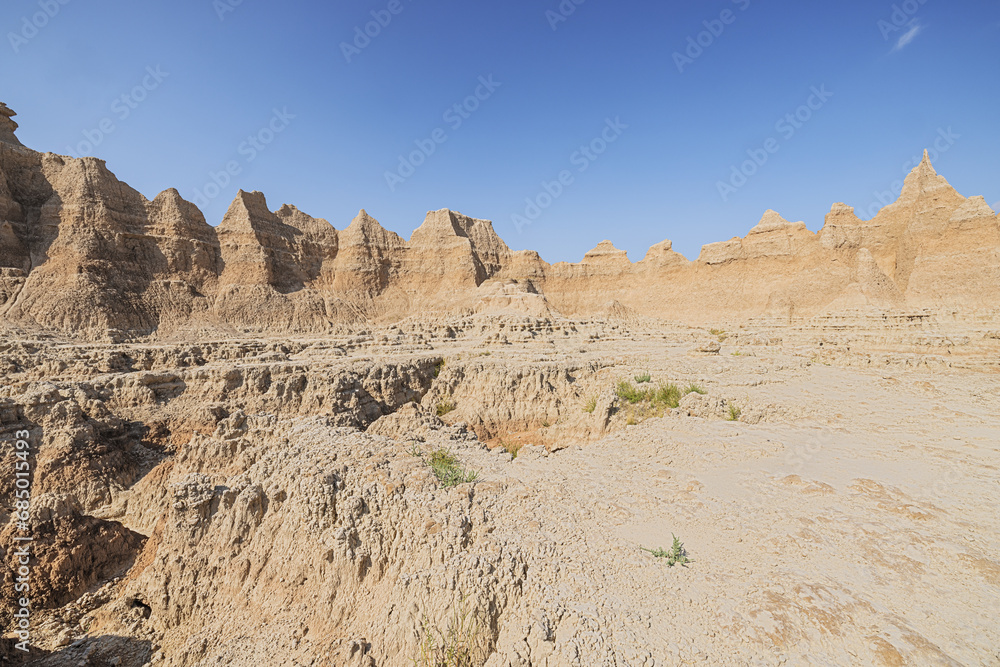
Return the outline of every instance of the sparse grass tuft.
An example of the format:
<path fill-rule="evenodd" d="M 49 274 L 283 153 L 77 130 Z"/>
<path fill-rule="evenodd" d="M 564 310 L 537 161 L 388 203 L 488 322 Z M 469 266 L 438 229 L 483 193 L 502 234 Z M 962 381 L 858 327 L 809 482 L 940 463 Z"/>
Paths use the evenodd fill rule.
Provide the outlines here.
<path fill-rule="evenodd" d="M 727 421 L 739 421 L 742 413 L 741 409 L 733 403 L 729 403 L 729 407 Z"/>
<path fill-rule="evenodd" d="M 523 447 L 523 443 L 517 442 L 508 442 L 502 439 L 500 442 L 501 447 L 511 455 L 512 459 L 516 459 L 519 451 Z"/>
<path fill-rule="evenodd" d="M 625 380 L 621 380 L 616 387 L 617 396 L 632 407 L 628 411 L 627 424 L 632 425 L 650 417 L 663 415 L 666 410 L 678 407 L 681 399 L 688 392 L 684 392 L 674 383 L 661 382 L 655 387 L 639 388 Z"/>
<path fill-rule="evenodd" d="M 652 401 L 655 406 L 662 409 L 663 407 L 672 409 L 678 407 L 681 397 L 681 392 L 677 385 L 670 383 L 660 383 L 652 397 Z"/>
<path fill-rule="evenodd" d="M 444 631 L 433 627 L 425 614 L 420 626 L 421 638 L 418 657 L 413 660 L 415 667 L 479 667 L 485 663 L 491 652 L 491 640 L 487 624 L 479 614 L 472 613 L 467 606 L 468 597 L 463 597 Z"/>
<path fill-rule="evenodd" d="M 729 337 L 727 333 L 723 330 L 717 329 L 710 329 L 709 331 L 712 335 L 716 336 L 720 343 L 725 341 Z"/>
<path fill-rule="evenodd" d="M 644 547 L 640 547 L 643 551 L 647 551 L 657 558 L 666 558 L 668 566 L 672 567 L 677 563 L 687 568 L 687 564 L 693 561 L 688 558 L 686 550 L 678 537 L 672 534 L 673 541 L 671 549 L 667 550 L 661 548 L 651 549 Z"/>
<path fill-rule="evenodd" d="M 583 411 L 587 413 L 592 413 L 595 411 L 597 403 L 597 396 L 591 396 L 587 401 L 583 407 Z"/>
<path fill-rule="evenodd" d="M 647 391 L 641 390 L 637 388 L 631 383 L 626 380 L 621 380 L 616 387 L 616 393 L 620 399 L 632 404 L 639 403 L 647 398 Z"/>
<path fill-rule="evenodd" d="M 445 415 L 455 410 L 456 409 L 456 405 L 452 400 L 448 399 L 444 399 L 437 404 L 436 411 L 437 416 L 440 417 Z"/>
<path fill-rule="evenodd" d="M 543 420 L 542 424 L 543 428 L 548 428 L 552 425 L 551 424 L 548 419 L 544 420 Z"/>
<path fill-rule="evenodd" d="M 437 362 L 435 363 L 433 377 L 438 378 L 440 374 L 446 363 L 444 358 L 442 358 Z"/>
<path fill-rule="evenodd" d="M 634 376 L 635 382 L 639 384 L 649 383 L 651 380 L 651 375 L 647 372 L 642 373 L 642 374 Z"/>
<path fill-rule="evenodd" d="M 707 391 L 700 386 L 694 383 L 690 383 L 684 391 L 685 395 L 692 393 L 696 393 L 702 395 L 707 394 Z"/>
<path fill-rule="evenodd" d="M 452 453 L 445 449 L 437 449 L 432 453 L 427 461 L 428 465 L 443 487 L 447 488 L 461 484 L 475 481 L 478 477 L 478 472 L 467 470 L 459 464 L 458 460 Z"/>

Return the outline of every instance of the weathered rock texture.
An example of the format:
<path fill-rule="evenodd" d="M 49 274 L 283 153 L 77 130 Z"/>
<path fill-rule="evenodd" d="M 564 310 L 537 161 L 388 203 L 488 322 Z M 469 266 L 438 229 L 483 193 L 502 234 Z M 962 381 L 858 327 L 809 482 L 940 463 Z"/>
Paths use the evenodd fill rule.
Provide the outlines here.
<path fill-rule="evenodd" d="M 117 179 L 100 160 L 37 153 L 19 144 L 12 110 L 0 108 L 0 323 L 20 327 L 37 327 L 94 339 L 121 339 L 186 331 L 321 333 L 358 321 L 395 322 L 417 313 L 462 313 L 513 309 L 529 314 L 598 315 L 613 303 L 646 316 L 697 323 L 768 316 L 795 317 L 851 310 L 993 310 L 1000 307 L 1000 221 L 981 197 L 964 198 L 936 173 L 927 158 L 907 177 L 899 200 L 864 222 L 848 206 L 835 204 L 818 234 L 769 210 L 745 237 L 707 245 L 693 262 L 672 251 L 669 240 L 653 246 L 642 261 L 634 263 L 609 241 L 603 241 L 578 263 L 548 264 L 531 251 L 512 252 L 487 222 L 444 209 L 431 212 L 407 242 L 362 211 L 344 231 L 287 205 L 272 213 L 262 193 L 239 193 L 218 228 L 209 226 L 200 211 L 171 188 L 150 201 Z"/>
<path fill-rule="evenodd" d="M 996 664 L 1000 658 L 999 459 L 1000 329 L 997 324 L 998 219 L 981 198 L 963 199 L 925 161 L 910 175 L 899 201 L 866 222 L 838 203 L 818 235 L 770 210 L 745 237 L 707 246 L 692 263 L 661 242 L 636 264 L 606 240 L 576 264 L 547 264 L 533 251 L 511 252 L 488 223 L 445 210 L 432 213 L 406 241 L 363 212 L 342 232 L 287 205 L 272 213 L 262 194 L 240 192 L 217 229 L 173 189 L 149 201 L 114 177 L 100 161 L 36 153 L 17 144 L 10 110 L 0 106 L 0 514 L 0 660 L 44 667 L 383 666 L 460 664 L 482 667 L 841 664 L 904 665 Z M 15 499 L 24 462 L 30 470 L 31 653 L 16 650 L 15 555 L 26 528 Z M 690 568 L 674 567 L 650 550 L 670 547 L 676 533 L 691 552 Z M 8 444 L 27 431 L 31 454 L 19 462 Z M 466 645 L 460 656 L 427 655 L 439 643 Z M 665 319 L 714 321 L 711 330 Z M 449 455 L 460 471 L 441 469 Z"/>
<path fill-rule="evenodd" d="M 997 488 L 1000 335 L 994 320 L 971 325 L 947 317 L 871 314 L 714 331 L 651 322 L 612 302 L 604 319 L 525 316 L 512 305 L 530 292 L 505 282 L 508 312 L 370 326 L 323 336 L 186 343 L 140 341 L 118 344 L 25 338 L 0 340 L 0 445 L 26 429 L 31 445 L 33 664 L 138 667 L 333 665 L 398 667 L 422 663 L 420 648 L 466 613 L 475 667 L 566 667 L 707 664 L 994 664 L 1000 644 Z M 0 455 L 0 599 L 13 599 L 15 457 Z M 443 448 L 479 477 L 449 488 L 436 478 L 427 462 Z M 680 387 L 675 407 L 633 400 L 619 387 L 622 381 L 644 388 Z M 644 550 L 670 546 L 674 533 L 683 539 L 694 562 L 675 568 Z M 0 655 L 18 665 L 11 629 L 13 606 L 0 606 Z M 869 251 L 866 269 L 884 274 Z"/>

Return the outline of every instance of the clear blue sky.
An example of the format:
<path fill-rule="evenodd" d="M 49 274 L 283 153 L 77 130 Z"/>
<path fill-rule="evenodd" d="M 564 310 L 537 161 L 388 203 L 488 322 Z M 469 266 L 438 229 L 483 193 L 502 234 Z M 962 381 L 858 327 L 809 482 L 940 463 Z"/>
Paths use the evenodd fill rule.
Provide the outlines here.
<path fill-rule="evenodd" d="M 6 0 L 0 10 L 2 81 L 0 98 L 18 112 L 20 139 L 37 150 L 97 154 L 123 180 L 149 197 L 171 186 L 191 200 L 232 160 L 241 172 L 202 208 L 209 222 L 217 225 L 238 188 L 264 191 L 273 210 L 288 202 L 343 229 L 361 207 L 407 239 L 427 210 L 447 207 L 492 221 L 513 249 L 536 248 L 549 261 L 575 261 L 605 237 L 640 260 L 649 246 L 668 237 L 691 259 L 703 244 L 745 234 L 768 207 L 818 230 L 831 203 L 841 200 L 864 212 L 904 174 L 904 164 L 941 137 L 935 165 L 963 195 L 1000 199 L 1000 2 L 915 0 L 903 3 L 865 1 L 819 2 L 743 0 L 676 2 L 586 0 L 563 18 L 558 0 L 489 2 L 471 0 L 363 0 L 265 2 L 256 0 L 178 0 L 170 1 Z M 531 223 L 518 229 L 511 219 L 565 170 L 572 180 Z M 435 134 L 446 140 L 392 191 L 384 175 Z M 748 157 L 749 150 L 768 160 L 723 202 L 718 186 Z M 349 55 L 342 48 L 382 10 L 377 36 Z M 467 119 L 445 111 L 465 101 L 490 76 L 501 85 L 490 93 L 482 86 Z M 616 139 L 595 160 L 574 152 L 602 136 Z M 690 40 L 707 45 L 677 66 Z M 273 122 L 279 133 L 269 134 L 275 109 L 295 116 Z M 87 149 L 85 132 L 97 140 L 102 126 L 113 129 Z M 823 87 L 833 95 L 821 103 L 810 90 Z M 797 109 L 806 122 L 778 122 Z M 607 118 L 628 126 L 605 132 Z M 262 151 L 245 142 L 254 134 Z"/>

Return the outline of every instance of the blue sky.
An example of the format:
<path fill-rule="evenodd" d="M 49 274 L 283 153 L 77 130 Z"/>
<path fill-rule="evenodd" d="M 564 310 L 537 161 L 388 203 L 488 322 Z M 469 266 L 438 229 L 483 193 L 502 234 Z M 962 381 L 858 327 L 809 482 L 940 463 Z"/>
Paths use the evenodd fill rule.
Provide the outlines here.
<path fill-rule="evenodd" d="M 605 237 L 639 261 L 651 245 L 666 238 L 691 259 L 703 244 L 745 234 L 769 207 L 817 231 L 832 202 L 844 201 L 869 218 L 925 148 L 933 149 L 936 168 L 963 194 L 1000 202 L 1000 3 L 931 0 L 812 2 L 745 0 L 681 2 L 394 0 L 289 1 L 281 4 L 254 0 L 94 1 L 76 0 L 6 0 L 1 10 L 0 98 L 18 113 L 20 140 L 36 150 L 101 156 L 116 175 L 150 198 L 170 186 L 200 205 L 210 223 L 217 225 L 238 188 L 264 191 L 273 210 L 288 202 L 343 229 L 361 207 L 407 239 L 428 210 L 445 207 L 490 220 L 511 247 L 537 249 L 548 261 L 576 261 Z"/>

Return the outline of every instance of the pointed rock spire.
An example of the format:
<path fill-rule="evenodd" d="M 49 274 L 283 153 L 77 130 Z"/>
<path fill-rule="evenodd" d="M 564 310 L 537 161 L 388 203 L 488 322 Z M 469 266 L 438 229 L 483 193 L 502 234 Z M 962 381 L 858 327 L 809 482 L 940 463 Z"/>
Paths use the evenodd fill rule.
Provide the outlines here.
<path fill-rule="evenodd" d="M 956 192 L 943 176 L 938 175 L 931 162 L 926 148 L 922 160 L 906 177 L 898 202 L 909 203 L 925 196 L 958 200 L 963 198 Z"/>
<path fill-rule="evenodd" d="M 369 215 L 365 209 L 361 209 L 357 215 L 343 232 L 340 239 L 347 243 L 371 244 L 397 247 L 403 245 L 403 239 L 393 232 L 385 229 L 376 219 Z"/>
<path fill-rule="evenodd" d="M 22 146 L 21 142 L 17 139 L 14 133 L 19 125 L 11 118 L 17 114 L 4 103 L 0 101 L 0 142 L 8 143 L 18 146 Z"/>
<path fill-rule="evenodd" d="M 760 221 L 755 227 L 750 230 L 749 234 L 757 234 L 780 230 L 805 229 L 805 224 L 802 222 L 792 222 L 785 219 L 776 211 L 768 209 L 763 215 Z"/>

